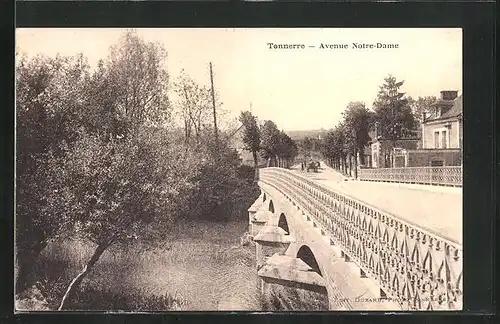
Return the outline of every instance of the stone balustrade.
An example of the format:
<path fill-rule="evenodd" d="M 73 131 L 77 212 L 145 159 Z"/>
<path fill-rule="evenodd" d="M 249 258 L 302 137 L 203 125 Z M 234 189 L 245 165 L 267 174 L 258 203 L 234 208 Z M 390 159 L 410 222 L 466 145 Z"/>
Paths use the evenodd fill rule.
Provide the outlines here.
<path fill-rule="evenodd" d="M 358 172 L 358 179 L 366 181 L 382 181 L 387 182 L 410 183 L 433 185 L 456 186 L 462 186 L 462 166 L 445 166 L 443 167 L 415 167 L 393 168 L 360 169 Z"/>
<path fill-rule="evenodd" d="M 260 171 L 260 181 L 277 189 L 301 209 L 317 223 L 323 234 L 329 236 L 331 243 L 341 247 L 344 258 L 356 263 L 362 274 L 377 281 L 381 290 L 381 295 L 398 301 L 403 309 L 414 310 L 462 310 L 462 285 L 463 281 L 462 262 L 462 246 L 453 239 L 444 237 L 430 230 L 402 220 L 397 217 L 346 195 L 340 194 L 305 177 L 284 169 L 274 168 L 267 168 Z"/>

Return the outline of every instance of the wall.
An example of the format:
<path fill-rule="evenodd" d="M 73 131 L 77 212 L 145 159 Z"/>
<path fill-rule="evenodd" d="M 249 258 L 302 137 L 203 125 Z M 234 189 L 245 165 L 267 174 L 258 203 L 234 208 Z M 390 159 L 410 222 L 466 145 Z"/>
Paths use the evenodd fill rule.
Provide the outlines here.
<path fill-rule="evenodd" d="M 431 162 L 434 160 L 441 160 L 444 162 L 444 166 L 460 166 L 462 162 L 462 153 L 460 149 L 425 149 L 421 150 L 407 150 L 408 167 L 414 167 L 431 166 Z"/>

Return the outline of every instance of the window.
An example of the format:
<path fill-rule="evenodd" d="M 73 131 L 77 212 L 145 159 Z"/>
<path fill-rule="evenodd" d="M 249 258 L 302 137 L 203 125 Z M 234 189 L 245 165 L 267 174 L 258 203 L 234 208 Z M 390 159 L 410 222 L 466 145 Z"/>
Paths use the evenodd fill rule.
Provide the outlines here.
<path fill-rule="evenodd" d="M 434 148 L 440 148 L 439 139 L 440 139 L 439 136 L 439 131 L 435 131 L 437 132 L 434 132 Z"/>
<path fill-rule="evenodd" d="M 445 148 L 446 150 L 447 146 L 447 133 L 446 131 L 442 131 L 441 134 L 441 148 Z"/>

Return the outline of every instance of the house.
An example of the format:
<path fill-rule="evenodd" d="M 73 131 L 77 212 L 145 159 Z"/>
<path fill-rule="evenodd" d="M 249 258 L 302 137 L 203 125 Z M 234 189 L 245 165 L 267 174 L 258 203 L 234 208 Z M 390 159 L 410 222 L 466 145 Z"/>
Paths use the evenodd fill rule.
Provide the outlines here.
<path fill-rule="evenodd" d="M 423 116 L 422 129 L 422 149 L 439 149 L 462 148 L 462 143 L 463 125 L 462 121 L 463 103 L 462 96 L 457 97 L 457 91 L 441 91 L 441 96 L 430 108 L 430 116 Z"/>
<path fill-rule="evenodd" d="M 429 113 L 424 115 L 422 120 L 421 127 L 422 140 L 421 141 L 421 149 L 417 150 L 411 150 L 407 152 L 407 159 L 406 166 L 457 166 L 462 164 L 462 152 L 463 124 L 462 120 L 463 110 L 463 100 L 462 95 L 458 96 L 458 91 L 447 91 L 441 91 L 439 99 L 429 108 Z"/>
<path fill-rule="evenodd" d="M 420 146 L 417 149 L 411 148 L 402 149 L 394 152 L 395 155 L 396 167 L 460 166 L 462 163 L 462 142 L 463 126 L 462 122 L 463 104 L 462 96 L 458 96 L 458 91 L 445 90 L 440 92 L 440 97 L 428 108 L 428 113 L 423 115 L 422 122 L 420 126 L 421 136 Z"/>

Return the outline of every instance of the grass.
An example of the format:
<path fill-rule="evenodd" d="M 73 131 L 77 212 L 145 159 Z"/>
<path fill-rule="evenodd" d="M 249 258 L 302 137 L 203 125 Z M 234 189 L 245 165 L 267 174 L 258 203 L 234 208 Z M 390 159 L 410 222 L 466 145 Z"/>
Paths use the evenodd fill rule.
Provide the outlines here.
<path fill-rule="evenodd" d="M 327 295 L 325 294 L 308 291 L 292 288 L 272 284 L 270 294 L 262 297 L 262 309 L 266 311 L 329 311 L 329 304 Z"/>
<path fill-rule="evenodd" d="M 191 222 L 177 225 L 172 233 L 167 236 L 161 246 L 150 250 L 145 250 L 138 248 L 114 248 L 106 251 L 82 283 L 71 309 L 140 311 L 145 310 L 217 310 L 223 307 L 258 310 L 257 289 L 250 283 L 255 283 L 255 266 L 254 251 L 252 246 L 240 246 L 240 237 L 246 230 L 248 225 L 245 221 L 225 223 Z M 91 244 L 74 241 L 67 241 L 48 246 L 41 256 L 36 268 L 36 275 L 39 281 L 37 287 L 46 302 L 41 309 L 56 309 L 70 281 L 79 272 L 90 257 L 93 251 Z"/>

